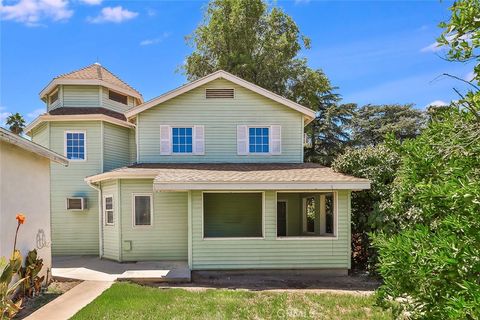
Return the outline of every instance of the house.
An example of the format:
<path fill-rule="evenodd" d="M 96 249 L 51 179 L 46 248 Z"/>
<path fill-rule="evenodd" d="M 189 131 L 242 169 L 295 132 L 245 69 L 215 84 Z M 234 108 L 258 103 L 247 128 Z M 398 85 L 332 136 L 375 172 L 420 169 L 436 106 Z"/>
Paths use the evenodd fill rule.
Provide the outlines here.
<path fill-rule="evenodd" d="M 54 78 L 39 95 L 47 105 L 47 111 L 26 128 L 33 140 L 65 155 L 71 162 L 70 167 L 52 166 L 52 249 L 54 255 L 91 254 L 118 261 L 163 260 L 185 260 L 192 270 L 247 269 L 334 269 L 343 274 L 350 266 L 350 197 L 352 191 L 370 188 L 370 181 L 340 174 L 320 165 L 303 163 L 304 127 L 316 117 L 314 111 L 223 71 L 216 72 L 145 102 L 140 93 L 98 63 L 88 67 Z"/>
<path fill-rule="evenodd" d="M 26 216 L 26 221 L 20 228 L 17 240 L 16 247 L 25 257 L 29 250 L 37 249 L 39 257 L 43 259 L 44 266 L 43 273 L 47 268 L 51 268 L 50 207 L 50 164 L 54 163 L 62 167 L 68 165 L 68 159 L 46 148 L 10 132 L 0 127 L 0 257 L 10 257 L 13 251 L 15 234 L 17 226 L 16 214 L 21 213 Z"/>

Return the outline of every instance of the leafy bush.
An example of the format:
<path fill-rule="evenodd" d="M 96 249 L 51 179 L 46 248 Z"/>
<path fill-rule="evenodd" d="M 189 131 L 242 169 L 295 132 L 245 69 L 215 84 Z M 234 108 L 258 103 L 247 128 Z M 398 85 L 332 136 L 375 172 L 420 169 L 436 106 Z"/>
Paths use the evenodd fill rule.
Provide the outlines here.
<path fill-rule="evenodd" d="M 332 167 L 335 171 L 364 178 L 368 178 L 372 181 L 370 190 L 366 190 L 352 193 L 352 257 L 355 268 L 366 268 L 371 270 L 374 266 L 376 253 L 371 247 L 368 233 L 383 228 L 386 222 L 381 209 L 388 203 L 392 189 L 392 183 L 395 177 L 396 171 L 400 164 L 399 156 L 393 151 L 383 145 L 379 145 L 374 147 L 367 147 L 359 149 L 349 149 L 335 160 Z"/>
<path fill-rule="evenodd" d="M 20 286 L 24 280 L 23 278 L 18 280 L 12 284 L 13 277 L 20 267 L 21 267 L 22 259 L 19 251 L 14 251 L 12 257 L 9 261 L 3 257 L 0 258 L 0 319 L 4 319 L 5 317 L 9 319 L 13 318 L 20 309 L 22 303 L 22 299 L 15 302 L 11 299 L 19 285 Z"/>
<path fill-rule="evenodd" d="M 402 144 L 392 143 L 391 145 L 403 158 L 394 187 L 392 205 L 385 211 L 390 221 L 394 222 L 397 233 L 383 232 L 373 236 L 373 244 L 379 251 L 379 271 L 385 282 L 379 290 L 379 302 L 384 306 L 397 306 L 397 313 L 405 312 L 413 319 L 480 319 L 480 134 L 480 104 L 471 102 L 466 109 L 453 107 L 442 110 L 442 115 L 430 122 L 427 129 L 416 139 L 407 141 Z"/>

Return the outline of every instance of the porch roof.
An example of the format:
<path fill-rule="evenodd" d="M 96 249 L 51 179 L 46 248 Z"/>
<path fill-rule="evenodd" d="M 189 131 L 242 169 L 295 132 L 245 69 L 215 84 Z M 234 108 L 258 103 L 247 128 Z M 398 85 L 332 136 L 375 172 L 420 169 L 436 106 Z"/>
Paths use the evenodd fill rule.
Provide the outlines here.
<path fill-rule="evenodd" d="M 161 191 L 190 190 L 220 190 L 224 189 L 249 190 L 323 190 L 339 189 L 361 190 L 370 188 L 370 180 L 351 176 L 335 172 L 330 168 L 311 163 L 299 163 L 295 164 L 285 163 L 251 164 L 228 164 L 222 163 L 200 164 L 156 164 L 137 164 L 86 178 L 87 182 L 97 182 L 109 179 L 148 178 L 154 179 L 153 184 L 154 190 Z"/>

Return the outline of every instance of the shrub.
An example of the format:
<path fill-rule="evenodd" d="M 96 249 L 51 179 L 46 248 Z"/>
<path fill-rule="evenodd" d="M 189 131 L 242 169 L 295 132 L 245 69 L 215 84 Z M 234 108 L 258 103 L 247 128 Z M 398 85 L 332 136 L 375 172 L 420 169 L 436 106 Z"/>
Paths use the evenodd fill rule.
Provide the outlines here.
<path fill-rule="evenodd" d="M 352 260 L 356 268 L 366 268 L 372 270 L 375 262 L 376 253 L 371 247 L 369 233 L 380 229 L 384 227 L 386 222 L 381 209 L 388 203 L 392 189 L 392 183 L 396 175 L 396 171 L 400 164 L 399 156 L 395 152 L 383 145 L 379 145 L 374 147 L 367 147 L 359 149 L 349 149 L 335 160 L 332 167 L 335 171 L 364 178 L 368 178 L 372 181 L 370 190 L 366 190 L 352 193 Z"/>

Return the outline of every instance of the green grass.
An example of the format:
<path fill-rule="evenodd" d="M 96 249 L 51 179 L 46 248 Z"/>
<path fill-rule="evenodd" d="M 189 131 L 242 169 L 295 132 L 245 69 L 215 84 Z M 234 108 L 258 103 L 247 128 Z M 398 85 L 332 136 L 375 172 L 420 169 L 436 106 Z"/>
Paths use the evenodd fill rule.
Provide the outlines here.
<path fill-rule="evenodd" d="M 209 289 L 205 291 L 189 291 L 182 289 L 162 289 L 127 283 L 115 283 L 112 287 L 76 314 L 72 319 L 76 320 L 87 319 L 238 319 L 381 319 L 390 319 L 389 314 L 373 306 L 374 300 L 373 296 L 363 296 L 344 294 L 289 292 L 271 292 L 217 289 Z"/>

